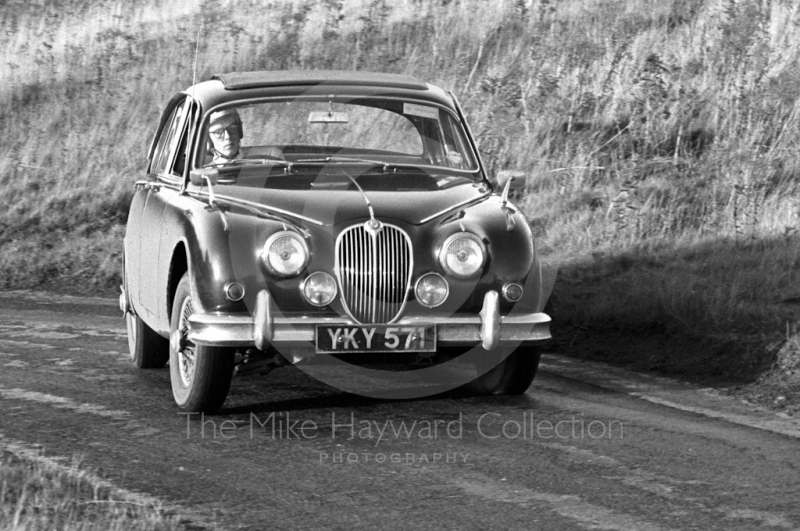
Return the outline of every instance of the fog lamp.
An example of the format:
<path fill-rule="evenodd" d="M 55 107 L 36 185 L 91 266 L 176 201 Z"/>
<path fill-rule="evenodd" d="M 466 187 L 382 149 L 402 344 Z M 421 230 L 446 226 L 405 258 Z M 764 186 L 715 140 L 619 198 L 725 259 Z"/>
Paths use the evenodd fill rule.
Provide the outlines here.
<path fill-rule="evenodd" d="M 305 298 L 310 304 L 317 306 L 325 306 L 331 303 L 337 294 L 337 288 L 335 280 L 330 274 L 323 272 L 315 272 L 308 276 L 302 284 L 302 291 Z"/>
<path fill-rule="evenodd" d="M 244 296 L 245 292 L 245 288 L 240 283 L 236 282 L 232 282 L 225 287 L 225 293 L 226 297 L 229 301 L 236 302 L 242 300 Z"/>
<path fill-rule="evenodd" d="M 449 292 L 449 286 L 446 280 L 437 273 L 431 272 L 420 277 L 415 286 L 415 292 L 417 300 L 424 306 L 431 308 L 441 305 L 446 299 Z"/>
<path fill-rule="evenodd" d="M 521 285 L 517 283 L 508 283 L 503 286 L 502 292 L 505 299 L 511 302 L 515 302 L 519 301 L 522 297 L 523 293 L 523 289 Z"/>

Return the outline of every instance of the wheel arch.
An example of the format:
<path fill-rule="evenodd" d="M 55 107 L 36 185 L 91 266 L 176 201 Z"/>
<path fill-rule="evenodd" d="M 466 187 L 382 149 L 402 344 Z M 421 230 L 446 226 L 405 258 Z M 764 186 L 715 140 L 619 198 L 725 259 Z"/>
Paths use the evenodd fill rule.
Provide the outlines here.
<path fill-rule="evenodd" d="M 167 288 L 167 310 L 168 322 L 171 322 L 172 314 L 172 309 L 176 292 L 181 279 L 189 270 L 189 257 L 185 242 L 180 240 L 173 251 L 170 264 Z"/>

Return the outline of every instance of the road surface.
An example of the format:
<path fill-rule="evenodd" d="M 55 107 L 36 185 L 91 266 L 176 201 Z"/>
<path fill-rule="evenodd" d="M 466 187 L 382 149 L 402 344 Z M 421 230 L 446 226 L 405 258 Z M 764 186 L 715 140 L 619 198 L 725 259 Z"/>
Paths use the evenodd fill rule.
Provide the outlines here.
<path fill-rule="evenodd" d="M 342 393 L 291 367 L 267 375 L 236 377 L 224 409 L 215 416 L 182 415 L 172 402 L 168 370 L 136 370 L 128 358 L 124 324 L 113 300 L 12 292 L 0 294 L 0 446 L 8 449 L 41 448 L 45 455 L 70 460 L 75 456 L 117 486 L 156 497 L 191 518 L 195 529 L 425 529 L 638 530 L 709 530 L 800 529 L 800 421 L 758 410 L 710 390 L 663 378 L 547 355 L 532 388 L 522 397 L 482 397 L 467 390 L 428 400 L 382 401 Z"/>

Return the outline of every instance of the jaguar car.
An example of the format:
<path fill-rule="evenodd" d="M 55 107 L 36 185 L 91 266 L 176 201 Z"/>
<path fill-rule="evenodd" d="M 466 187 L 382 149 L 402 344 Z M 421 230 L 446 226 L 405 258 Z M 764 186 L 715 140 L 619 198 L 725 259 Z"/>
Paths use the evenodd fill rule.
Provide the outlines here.
<path fill-rule="evenodd" d="M 525 182 L 524 172 L 508 170 L 489 176 L 455 94 L 407 75 L 342 71 L 267 71 L 222 74 L 195 84 L 171 98 L 161 115 L 149 152 L 146 172 L 136 181 L 125 234 L 120 307 L 125 316 L 131 360 L 138 368 L 169 368 L 174 401 L 183 411 L 212 412 L 222 407 L 236 374 L 263 373 L 280 366 L 311 364 L 328 359 L 356 367 L 377 359 L 399 365 L 404 378 L 414 380 L 420 360 L 433 366 L 459 360 L 471 367 L 468 384 L 487 394 L 523 394 L 531 384 L 539 364 L 541 347 L 550 337 L 550 318 L 546 313 L 540 260 L 527 220 L 510 199 Z"/>

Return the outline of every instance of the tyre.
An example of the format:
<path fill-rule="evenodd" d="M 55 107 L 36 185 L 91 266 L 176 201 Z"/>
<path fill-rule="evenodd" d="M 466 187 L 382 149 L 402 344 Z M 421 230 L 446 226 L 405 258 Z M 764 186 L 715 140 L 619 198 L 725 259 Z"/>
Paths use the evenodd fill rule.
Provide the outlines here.
<path fill-rule="evenodd" d="M 156 333 L 137 315 L 129 311 L 125 315 L 127 331 L 129 351 L 131 359 L 138 368 L 147 369 L 156 369 L 164 367 L 169 359 L 169 341 Z"/>
<path fill-rule="evenodd" d="M 187 340 L 189 317 L 194 314 L 188 272 L 182 278 L 177 288 L 171 315 L 170 368 L 172 391 L 176 403 L 181 409 L 192 412 L 213 412 L 219 409 L 225 400 L 229 390 L 234 369 L 235 349 L 230 348 L 196 345 Z"/>
<path fill-rule="evenodd" d="M 478 376 L 477 380 L 486 394 L 499 395 L 516 395 L 523 394 L 530 386 L 536 375 L 540 361 L 541 353 L 537 347 L 519 346 L 504 358 L 505 352 L 501 350 L 497 352 L 491 351 L 484 354 L 476 365 L 476 369 Z"/>

